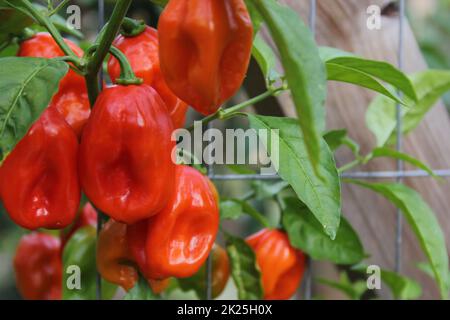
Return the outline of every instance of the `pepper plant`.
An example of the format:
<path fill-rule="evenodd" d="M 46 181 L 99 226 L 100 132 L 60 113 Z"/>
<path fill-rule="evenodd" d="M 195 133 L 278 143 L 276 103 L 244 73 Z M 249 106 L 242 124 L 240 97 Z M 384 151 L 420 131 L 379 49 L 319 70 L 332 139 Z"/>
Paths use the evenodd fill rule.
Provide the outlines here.
<path fill-rule="evenodd" d="M 330 262 L 346 268 L 339 281 L 315 279 L 321 283 L 342 291 L 351 299 L 360 299 L 367 288 L 360 281 L 351 282 L 346 272 L 366 273 L 364 260 L 371 255 L 363 247 L 356 230 L 342 214 L 341 183 L 348 183 L 377 192 L 398 207 L 410 225 L 428 261 L 420 267 L 434 278 L 442 298 L 448 295 L 448 254 L 443 233 L 433 211 L 416 191 L 401 183 L 371 183 L 341 178 L 342 173 L 380 157 L 402 160 L 434 175 L 427 165 L 409 155 L 392 149 L 396 134 L 395 105 L 402 105 L 403 135 L 411 132 L 434 104 L 450 87 L 450 72 L 435 69 L 408 76 L 387 62 L 370 60 L 333 48 L 317 46 L 310 30 L 293 10 L 273 0 L 206 0 L 191 2 L 186 0 L 152 1 L 163 10 L 157 30 L 126 16 L 132 0 L 117 0 L 107 22 L 94 41 L 82 51 L 75 42 L 63 38 L 62 33 L 80 40 L 84 35 L 65 26 L 58 13 L 69 1 L 43 6 L 28 0 L 0 0 L 0 47 L 2 54 L 0 61 L 0 197 L 6 214 L 21 227 L 33 231 L 20 242 L 15 261 L 18 288 L 25 299 L 112 299 L 118 286 L 127 291 L 124 299 L 151 299 L 170 298 L 175 291 L 191 291 L 199 299 L 218 297 L 228 281 L 233 281 L 239 299 L 289 299 L 297 292 L 307 267 L 307 259 Z M 274 131 L 280 144 L 275 149 L 269 138 L 261 137 L 280 178 L 278 183 L 259 181 L 251 184 L 251 192 L 240 198 L 220 196 L 211 180 L 199 168 L 174 163 L 170 156 L 175 143 L 171 138 L 172 130 L 183 127 L 188 106 L 203 114 L 202 125 L 238 117 L 247 119 L 250 128 Z M 379 93 L 367 110 L 367 125 L 377 138 L 377 146 L 367 154 L 361 154 L 357 143 L 348 137 L 345 129 L 328 131 L 325 126 L 327 81 L 347 82 Z M 266 80 L 267 91 L 231 107 L 226 103 L 241 87 L 251 56 L 256 60 Z M 285 92 L 290 92 L 297 118 L 265 116 L 243 111 L 247 107 Z M 391 288 L 394 299 L 414 299 L 420 297 L 421 287 L 416 281 L 391 271 L 381 270 L 382 281 Z M 245 214 L 260 227 L 260 231 L 244 239 L 219 225 L 220 221 L 240 219 Z M 353 152 L 355 160 L 337 169 L 333 152 L 345 146 Z M 259 34 L 262 26 L 268 30 L 279 55 L 281 66 L 277 65 L 274 51 Z M 259 212 L 264 201 L 275 203 L 280 213 L 279 219 L 273 219 L 268 212 Z M 31 269 L 46 281 L 35 288 L 23 273 Z M 230 165 L 228 169 L 238 174 L 255 173 L 246 165 Z M 111 84 L 99 81 L 99 74 L 105 61 Z M 215 243 L 218 233 L 224 237 L 226 251 Z M 24 258 L 31 249 L 36 257 L 28 260 Z M 59 229 L 59 235 L 43 229 Z M 207 257 L 211 253 L 211 264 L 208 269 Z"/>

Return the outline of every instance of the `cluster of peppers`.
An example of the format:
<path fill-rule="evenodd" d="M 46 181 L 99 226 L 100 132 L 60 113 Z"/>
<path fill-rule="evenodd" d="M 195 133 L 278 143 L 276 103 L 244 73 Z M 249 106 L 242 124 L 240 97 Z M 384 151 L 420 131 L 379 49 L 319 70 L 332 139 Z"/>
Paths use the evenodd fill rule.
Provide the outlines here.
<path fill-rule="evenodd" d="M 240 88 L 250 59 L 254 31 L 244 0 L 215 1 L 207 0 L 194 1 L 170 0 L 161 16 L 157 30 L 143 24 L 124 22 L 121 33 L 112 44 L 127 57 L 136 77 L 142 79 L 142 84 L 130 84 L 123 80 L 123 67 L 113 55 L 108 62 L 108 73 L 114 84 L 101 92 L 91 112 L 85 80 L 72 69 L 62 80 L 58 91 L 47 108 L 5 160 L 0 169 L 0 196 L 9 215 L 19 225 L 32 231 L 40 228 L 61 229 L 73 225 L 60 238 L 37 232 L 24 236 L 20 242 L 14 262 L 18 286 L 25 299 L 61 299 L 62 277 L 61 254 L 65 244 L 76 229 L 87 224 L 95 225 L 97 215 L 92 207 L 83 210 L 82 215 L 77 215 L 82 190 L 96 207 L 111 218 L 100 231 L 97 248 L 97 267 L 103 278 L 128 290 L 134 287 L 140 274 L 145 277 L 155 292 L 162 292 L 171 277 L 183 278 L 192 276 L 200 271 L 213 247 L 219 225 L 218 194 L 210 180 L 192 167 L 174 164 L 171 155 L 176 143 L 171 140 L 173 130 L 183 126 L 188 105 L 204 115 L 212 114 Z M 287 299 L 296 291 L 304 270 L 304 255 L 290 246 L 286 235 L 282 231 L 266 229 L 246 239 L 254 250 L 261 274 L 266 299 Z M 52 58 L 64 55 L 50 35 L 39 33 L 21 43 L 19 56 Z M 216 297 L 222 291 L 229 276 L 228 258 L 223 248 L 214 248 L 213 292 Z M 65 41 L 79 57 L 84 53 L 73 42 Z"/>

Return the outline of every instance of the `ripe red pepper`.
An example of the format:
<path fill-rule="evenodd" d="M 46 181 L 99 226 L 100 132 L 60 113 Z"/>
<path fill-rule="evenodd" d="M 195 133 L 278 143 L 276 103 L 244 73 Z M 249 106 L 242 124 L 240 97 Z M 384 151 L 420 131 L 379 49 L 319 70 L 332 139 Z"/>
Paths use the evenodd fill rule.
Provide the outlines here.
<path fill-rule="evenodd" d="M 109 282 L 119 285 L 127 291 L 133 288 L 137 282 L 139 275 L 137 269 L 138 268 L 131 253 L 128 243 L 127 236 L 127 226 L 112 219 L 110 219 L 102 228 L 99 234 L 97 249 L 97 268 L 102 277 Z M 170 279 L 160 280 L 147 279 L 148 282 L 154 293 L 160 293 L 167 288 Z"/>
<path fill-rule="evenodd" d="M 163 279 L 169 277 L 189 277 L 196 273 L 205 261 L 214 243 L 218 229 L 219 221 L 219 214 L 217 200 L 217 194 L 214 186 L 209 179 L 193 168 L 179 164 L 176 171 L 175 191 L 167 206 L 155 216 L 147 220 L 128 227 L 127 235 L 131 251 L 142 273 L 147 277 L 153 279 Z"/>
<path fill-rule="evenodd" d="M 14 260 L 14 267 L 17 287 L 24 299 L 31 300 L 57 300 L 62 298 L 62 261 L 60 253 L 61 244 L 59 238 L 43 233 L 34 232 L 22 237 L 17 248 Z"/>
<path fill-rule="evenodd" d="M 95 206 L 116 220 L 129 224 L 148 218 L 162 210 L 171 196 L 175 179 L 175 165 L 172 161 L 171 154 L 175 144 L 171 139 L 173 127 L 169 114 L 163 102 L 157 93 L 149 85 L 129 86 L 118 85 L 103 90 L 99 96 L 82 136 L 80 149 L 79 164 L 81 184 L 86 194 Z"/>
<path fill-rule="evenodd" d="M 138 279 L 138 274 L 137 269 L 133 264 L 133 258 L 129 249 L 126 235 L 127 231 L 126 225 L 111 219 L 106 223 L 104 224 L 99 234 L 97 246 L 97 267 L 98 271 L 104 279 L 112 283 L 119 285 L 128 291 L 134 287 Z"/>
<path fill-rule="evenodd" d="M 174 95 L 167 85 L 161 73 L 158 52 L 158 34 L 156 30 L 150 27 L 146 27 L 139 35 L 131 36 L 120 35 L 114 40 L 113 45 L 123 52 L 126 56 L 136 76 L 143 79 L 144 83 L 153 87 L 159 94 L 167 106 L 175 128 L 183 127 L 185 121 L 185 117 L 187 109 L 187 104 Z M 112 55 L 108 63 L 108 72 L 113 82 L 120 76 L 120 64 Z"/>
<path fill-rule="evenodd" d="M 79 136 L 84 125 L 89 117 L 90 112 L 90 108 L 86 86 L 84 78 L 73 70 L 70 69 L 65 77 L 61 80 L 58 92 L 53 97 L 49 107 L 56 108 Z M 59 47 L 50 34 L 46 33 L 38 33 L 31 38 L 22 42 L 19 49 L 18 56 L 23 57 L 31 57 L 52 58 L 64 56 L 63 52 Z M 83 55 L 83 51 L 76 44 L 69 40 L 64 40 L 79 58 Z"/>
<path fill-rule="evenodd" d="M 9 215 L 14 222 L 25 228 L 33 230 L 39 228 L 59 229 L 68 226 L 75 218 L 79 205 L 81 193 L 78 177 L 77 162 L 78 142 L 74 132 L 55 109 L 46 109 L 12 151 L 6 158 L 0 168 L 0 196 Z"/>
<path fill-rule="evenodd" d="M 216 1 L 212 0 L 170 0 L 160 17 L 158 26 L 160 45 L 160 54 L 161 70 L 170 89 L 179 97 L 201 113 L 207 115 L 216 111 L 220 105 L 233 96 L 240 87 L 246 74 L 250 58 L 253 39 L 253 29 L 251 20 L 245 4 L 243 0 Z"/>
<path fill-rule="evenodd" d="M 62 249 L 64 249 L 65 245 L 74 233 L 79 229 L 85 226 L 90 226 L 97 227 L 97 218 L 98 216 L 96 211 L 92 205 L 88 201 L 80 211 L 79 210 L 78 216 L 75 221 L 70 227 L 66 229 L 61 231 L 61 236 L 60 236 L 62 244 Z"/>
<path fill-rule="evenodd" d="M 286 234 L 278 230 L 264 229 L 259 232 L 251 236 L 246 239 L 247 243 L 252 247 L 255 252 L 257 261 L 261 272 L 264 291 L 264 299 L 268 300 L 289 299 L 296 291 L 304 274 L 305 266 L 305 255 L 300 251 L 292 247 Z"/>

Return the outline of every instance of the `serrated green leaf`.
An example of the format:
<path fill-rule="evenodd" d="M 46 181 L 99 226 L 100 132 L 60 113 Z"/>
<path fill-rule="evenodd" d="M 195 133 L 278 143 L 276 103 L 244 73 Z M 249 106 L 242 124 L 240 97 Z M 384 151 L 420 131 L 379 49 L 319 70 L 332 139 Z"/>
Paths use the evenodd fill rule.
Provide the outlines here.
<path fill-rule="evenodd" d="M 230 259 L 231 269 L 231 274 L 238 291 L 238 298 L 244 300 L 259 300 L 263 298 L 263 291 L 260 272 L 256 262 L 256 257 L 254 252 L 248 244 L 242 239 L 226 234 L 225 237 L 227 244 L 227 252 Z"/>
<path fill-rule="evenodd" d="M 419 242 L 433 269 L 434 274 L 439 287 L 442 298 L 446 298 L 448 294 L 448 256 L 445 239 L 442 231 L 433 211 L 416 191 L 402 184 L 390 183 L 370 183 L 354 180 L 346 180 L 349 182 L 372 190 L 384 196 L 400 209 L 411 227 Z"/>
<path fill-rule="evenodd" d="M 2 93 L 0 97 L 0 154 L 4 157 L 6 153 L 12 150 L 17 143 L 26 133 L 34 121 L 36 121 L 42 112 L 48 105 L 52 97 L 58 90 L 60 79 L 67 73 L 68 65 L 64 62 L 52 59 L 13 57 L 7 57 L 5 58 L 0 58 L 0 92 Z"/>
<path fill-rule="evenodd" d="M 283 180 L 289 183 L 296 193 L 299 198 L 310 210 L 323 226 L 327 234 L 334 240 L 339 224 L 341 210 L 340 187 L 340 180 L 333 156 L 325 141 L 321 137 L 320 142 L 320 162 L 317 169 L 321 178 L 315 174 L 310 158 L 306 156 L 307 152 L 306 142 L 300 130 L 298 130 L 298 124 L 295 119 L 254 115 L 248 114 L 250 127 L 257 130 L 262 129 L 268 130 L 270 134 L 259 136 L 268 151 L 272 162 L 278 173 Z M 278 139 L 278 147 L 273 143 L 272 138 Z M 278 129 L 278 132 L 272 129 Z"/>
<path fill-rule="evenodd" d="M 353 264 L 358 263 L 366 257 L 362 244 L 358 236 L 346 219 L 342 217 L 340 226 L 337 232 L 336 238 L 332 240 L 325 234 L 320 224 L 302 202 L 294 198 L 288 198 L 284 200 L 285 207 L 283 210 L 282 223 L 292 245 L 306 253 L 315 260 L 324 260 L 333 262 L 337 264 Z"/>

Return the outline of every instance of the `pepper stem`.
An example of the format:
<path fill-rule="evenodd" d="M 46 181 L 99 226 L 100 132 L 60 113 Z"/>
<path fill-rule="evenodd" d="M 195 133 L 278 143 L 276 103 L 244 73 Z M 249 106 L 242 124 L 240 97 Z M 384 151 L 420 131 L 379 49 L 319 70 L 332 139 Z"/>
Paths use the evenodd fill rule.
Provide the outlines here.
<path fill-rule="evenodd" d="M 142 20 L 137 20 L 126 17 L 125 17 L 122 23 L 120 31 L 121 34 L 126 37 L 134 37 L 139 35 L 145 30 L 146 26 L 145 22 Z"/>
<path fill-rule="evenodd" d="M 143 83 L 143 79 L 136 77 L 127 58 L 117 47 L 111 46 L 109 51 L 119 62 L 121 70 L 120 77 L 116 79 L 115 83 L 123 85 L 138 85 Z M 88 49 L 88 55 L 92 54 L 98 49 L 99 45 L 95 44 Z"/>

